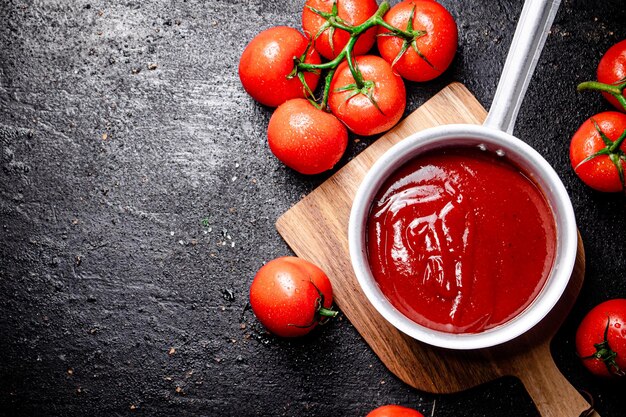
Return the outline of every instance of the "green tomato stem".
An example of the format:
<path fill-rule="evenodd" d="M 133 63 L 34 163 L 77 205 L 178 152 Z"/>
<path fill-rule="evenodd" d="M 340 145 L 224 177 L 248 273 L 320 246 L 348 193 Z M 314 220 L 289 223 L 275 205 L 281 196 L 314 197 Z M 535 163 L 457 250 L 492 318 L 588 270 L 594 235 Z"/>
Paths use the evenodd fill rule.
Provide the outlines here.
<path fill-rule="evenodd" d="M 407 31 L 404 31 L 400 29 L 393 26 L 386 22 L 382 16 L 381 17 L 380 15 L 376 21 L 376 25 L 382 26 L 384 28 L 388 30 L 398 36 L 405 39 L 412 39 L 414 35 Z"/>
<path fill-rule="evenodd" d="M 615 94 L 621 94 L 622 90 L 619 85 L 613 85 L 602 83 L 595 81 L 588 81 L 579 84 L 577 88 L 578 91 L 591 90 L 601 91 L 610 93 Z"/>
<path fill-rule="evenodd" d="M 338 312 L 339 311 L 335 311 L 321 307 L 317 312 L 320 316 L 327 317 L 333 317 L 337 316 Z"/>
<path fill-rule="evenodd" d="M 355 59 L 353 55 L 353 48 L 348 48 L 350 43 L 354 44 L 358 38 L 353 35 L 350 40 L 346 46 L 346 61 L 354 79 L 358 89 L 363 88 L 364 84 L 364 80 L 362 74 L 358 68 Z"/>
<path fill-rule="evenodd" d="M 329 20 L 330 25 L 348 32 L 351 34 L 350 40 L 338 55 L 332 60 L 328 62 L 320 64 L 311 64 L 300 62 L 296 65 L 298 70 L 308 71 L 332 69 L 336 68 L 347 55 L 349 50 L 351 54 L 358 38 L 362 33 L 384 21 L 381 17 L 389 10 L 390 6 L 388 2 L 384 1 L 379 7 L 374 15 L 358 26 L 349 26 L 339 23 L 335 20 Z"/>
<path fill-rule="evenodd" d="M 321 107 L 322 110 L 326 111 L 328 103 L 331 82 L 333 77 L 336 70 L 336 68 L 332 68 L 334 69 L 329 70 L 325 78 L 325 83 L 322 100 Z"/>
<path fill-rule="evenodd" d="M 330 90 L 330 85 L 336 69 L 343 60 L 346 60 L 355 82 L 357 91 L 362 90 L 366 87 L 366 82 L 356 63 L 353 51 L 356 43 L 361 34 L 374 27 L 379 26 L 383 27 L 402 39 L 409 40 L 413 40 L 417 37 L 425 35 L 425 31 L 402 30 L 391 25 L 384 21 L 383 17 L 391 7 L 388 1 L 383 1 L 380 5 L 375 13 L 364 22 L 356 26 L 352 26 L 348 25 L 336 16 L 336 10 L 333 8 L 333 13 L 329 14 L 314 9 L 310 9 L 321 16 L 326 18 L 328 26 L 334 28 L 343 30 L 351 34 L 348 42 L 337 56 L 329 62 L 318 64 L 305 63 L 304 58 L 296 61 L 296 67 L 294 70 L 296 73 L 305 71 L 312 72 L 323 70 L 329 70 L 325 78 L 324 92 L 322 97 L 321 110 L 328 111 L 327 107 Z M 408 27 L 412 29 L 412 21 Z M 336 2 L 332 7 L 336 8 Z"/>
<path fill-rule="evenodd" d="M 577 90 L 582 91 L 588 90 L 605 92 L 612 95 L 620 104 L 626 112 L 626 99 L 624 96 L 624 90 L 626 87 L 626 82 L 619 84 L 608 84 L 602 83 L 595 81 L 588 81 L 582 83 L 578 85 Z"/>
<path fill-rule="evenodd" d="M 383 1 L 377 10 L 374 15 L 373 15 L 360 25 L 353 27 L 352 31 L 350 31 L 352 35 L 359 35 L 374 26 L 379 25 L 383 21 L 382 16 L 390 9 L 390 5 L 387 1 Z"/>
<path fill-rule="evenodd" d="M 626 131 L 624 131 L 618 139 L 614 141 L 608 149 L 610 153 L 618 152 L 620 149 L 622 144 L 626 138 Z"/>
<path fill-rule="evenodd" d="M 354 29 L 355 27 L 347 25 L 344 24 L 339 22 L 335 19 L 330 19 L 332 20 L 329 20 L 330 25 L 334 27 L 345 31 L 350 33 L 354 33 Z"/>

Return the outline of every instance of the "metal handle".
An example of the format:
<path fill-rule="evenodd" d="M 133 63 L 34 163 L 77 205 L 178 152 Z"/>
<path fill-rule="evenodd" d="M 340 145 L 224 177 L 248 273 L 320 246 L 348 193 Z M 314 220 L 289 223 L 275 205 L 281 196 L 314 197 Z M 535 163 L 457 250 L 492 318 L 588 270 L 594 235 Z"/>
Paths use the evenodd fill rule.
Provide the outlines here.
<path fill-rule="evenodd" d="M 514 36 L 504 68 L 499 82 L 493 102 L 484 125 L 512 134 L 519 110 L 549 32 L 560 4 L 561 0 L 526 0 Z"/>

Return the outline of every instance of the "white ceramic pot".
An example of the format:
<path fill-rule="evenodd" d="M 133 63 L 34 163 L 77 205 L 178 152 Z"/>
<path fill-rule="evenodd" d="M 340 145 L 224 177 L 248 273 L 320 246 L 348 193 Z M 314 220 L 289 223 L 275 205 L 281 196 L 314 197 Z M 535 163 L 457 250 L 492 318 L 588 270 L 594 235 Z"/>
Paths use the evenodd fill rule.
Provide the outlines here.
<path fill-rule="evenodd" d="M 530 329 L 543 319 L 559 300 L 567 286 L 574 266 L 577 248 L 577 231 L 573 209 L 568 194 L 557 174 L 541 155 L 528 145 L 512 135 L 514 124 L 522 100 L 560 2 L 559 0 L 528 0 L 525 4 L 490 113 L 484 125 L 446 125 L 419 132 L 405 139 L 386 152 L 373 166 L 364 179 L 353 202 L 349 225 L 349 242 L 352 264 L 359 282 L 368 299 L 384 318 L 404 333 L 416 339 L 435 346 L 453 349 L 475 349 L 493 346 L 512 340 Z M 541 292 L 524 311 L 509 321 L 494 328 L 478 333 L 455 334 L 438 331 L 420 325 L 408 318 L 394 307 L 382 292 L 372 274 L 368 260 L 366 238 L 367 219 L 376 194 L 387 178 L 406 163 L 421 154 L 434 149 L 453 146 L 485 146 L 490 152 L 503 151 L 507 158 L 518 166 L 540 187 L 553 213 L 556 227 L 556 250 L 554 264 Z"/>

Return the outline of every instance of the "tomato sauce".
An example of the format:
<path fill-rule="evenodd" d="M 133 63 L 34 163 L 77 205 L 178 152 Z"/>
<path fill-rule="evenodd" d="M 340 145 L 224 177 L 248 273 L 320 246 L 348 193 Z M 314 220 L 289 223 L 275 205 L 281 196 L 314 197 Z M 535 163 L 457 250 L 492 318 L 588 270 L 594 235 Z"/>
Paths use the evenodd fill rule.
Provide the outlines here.
<path fill-rule="evenodd" d="M 393 305 L 410 319 L 429 328 L 452 333 L 476 333 L 503 324 L 523 311 L 541 291 L 553 264 L 556 248 L 556 235 L 554 217 L 540 189 L 513 164 L 505 158 L 477 148 L 448 148 L 427 153 L 409 162 L 392 175 L 379 190 L 369 215 L 367 229 L 367 248 L 372 272 L 382 291 Z"/>

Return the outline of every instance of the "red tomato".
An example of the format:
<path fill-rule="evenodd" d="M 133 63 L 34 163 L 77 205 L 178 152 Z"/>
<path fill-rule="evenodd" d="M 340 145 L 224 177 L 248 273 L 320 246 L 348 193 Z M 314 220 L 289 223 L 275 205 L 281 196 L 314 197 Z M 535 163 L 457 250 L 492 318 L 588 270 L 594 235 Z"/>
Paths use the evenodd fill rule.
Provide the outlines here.
<path fill-rule="evenodd" d="M 413 409 L 401 406 L 395 405 L 385 405 L 387 406 L 382 406 L 370 412 L 366 417 L 424 417 L 423 414 Z"/>
<path fill-rule="evenodd" d="M 355 83 L 353 76 L 346 61 L 342 62 L 338 67 L 330 85 L 329 106 L 332 112 L 355 134 L 368 136 L 384 132 L 395 126 L 402 116 L 406 105 L 406 92 L 402 78 L 394 73 L 390 65 L 380 57 L 368 55 L 357 57 L 355 61 L 367 85 L 361 92 L 357 93 L 353 90 L 340 90 Z"/>
<path fill-rule="evenodd" d="M 332 12 L 333 1 L 337 1 L 337 15 L 346 25 L 356 26 L 362 23 L 374 14 L 379 9 L 375 0 L 307 0 L 303 9 L 302 18 L 303 29 L 309 38 L 315 38 L 324 24 L 328 23 L 326 19 L 312 11 L 309 7 L 328 13 Z M 349 40 L 350 34 L 342 29 L 328 28 L 314 41 L 314 47 L 321 55 L 330 60 L 338 56 Z M 359 36 L 354 48 L 354 55 L 363 55 L 371 49 L 375 41 L 377 31 L 374 27 Z M 332 44 L 331 41 L 331 31 L 332 33 Z"/>
<path fill-rule="evenodd" d="M 602 303 L 591 310 L 582 321 L 576 333 L 576 348 L 584 366 L 595 375 L 607 377 L 614 376 L 624 377 L 626 373 L 626 299 L 614 299 Z"/>
<path fill-rule="evenodd" d="M 267 29 L 256 36 L 245 49 L 240 59 L 239 66 L 239 76 L 244 88 L 254 99 L 267 106 L 275 107 L 292 98 L 302 98 L 307 96 L 307 92 L 298 77 L 288 78 L 294 68 L 294 58 L 300 58 L 306 49 L 308 44 L 307 38 L 295 29 L 281 26 Z M 312 91 L 316 88 L 320 75 L 312 72 L 305 72 L 304 77 L 308 86 Z M 321 60 L 318 53 L 311 47 L 304 61 L 313 64 L 319 64 Z"/>
<path fill-rule="evenodd" d="M 317 174 L 330 169 L 339 161 L 346 149 L 348 140 L 348 132 L 344 125 L 333 115 L 317 109 L 307 99 L 293 99 L 284 103 L 275 111 L 270 120 L 268 128 L 268 141 L 270 148 L 276 157 L 287 166 L 303 174 Z"/>
<path fill-rule="evenodd" d="M 426 81 L 434 79 L 440 75 L 449 67 L 456 53 L 458 36 L 457 28 L 454 18 L 445 8 L 435 1 L 431 0 L 414 0 L 402 2 L 391 8 L 384 17 L 385 21 L 391 25 L 404 31 L 408 31 L 408 23 L 413 12 L 412 26 L 414 31 L 426 31 L 425 35 L 412 39 L 404 39 L 400 37 L 387 35 L 390 31 L 381 26 L 377 40 L 378 48 L 382 57 L 389 63 L 395 62 L 393 69 L 404 78 L 413 81 Z M 403 48 L 407 48 L 401 57 L 397 59 Z"/>
<path fill-rule="evenodd" d="M 626 151 L 626 145 L 623 141 L 626 130 L 626 114 L 613 111 L 598 114 L 585 121 L 574 135 L 570 145 L 570 160 L 575 172 L 585 184 L 599 191 L 608 192 L 618 192 L 624 189 L 622 180 L 620 176 L 618 166 L 622 170 L 626 167 L 624 151 Z M 601 135 L 601 131 L 611 144 L 607 146 Z"/>
<path fill-rule="evenodd" d="M 600 83 L 611 84 L 622 82 L 626 80 L 626 40 L 623 40 L 610 48 L 601 59 L 597 71 L 597 78 Z M 624 109 L 614 97 L 607 93 L 602 93 L 605 97 L 613 106 L 622 111 L 624 111 Z"/>
<path fill-rule="evenodd" d="M 308 334 L 318 323 L 322 315 L 327 316 L 333 316 L 337 313 L 329 310 L 332 304 L 332 288 L 329 279 L 321 269 L 309 262 L 295 257 L 282 257 L 273 260 L 264 265 L 257 273 L 250 288 L 250 303 L 253 311 L 259 321 L 273 334 L 284 337 L 294 337 Z"/>

